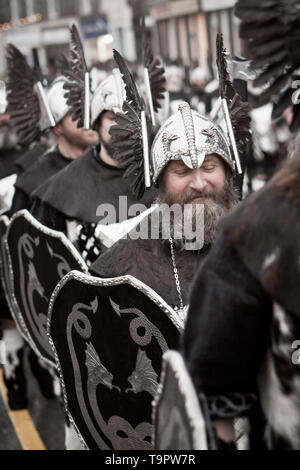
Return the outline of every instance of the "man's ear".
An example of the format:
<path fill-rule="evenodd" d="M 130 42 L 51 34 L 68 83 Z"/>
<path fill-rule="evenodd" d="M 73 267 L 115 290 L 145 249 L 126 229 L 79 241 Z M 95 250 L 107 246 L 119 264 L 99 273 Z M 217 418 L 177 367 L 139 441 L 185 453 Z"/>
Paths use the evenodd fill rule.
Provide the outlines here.
<path fill-rule="evenodd" d="M 61 123 L 58 123 L 53 129 L 54 134 L 58 137 L 62 135 L 63 133 L 63 131 Z"/>
<path fill-rule="evenodd" d="M 101 124 L 102 114 L 104 113 L 101 113 L 98 117 L 94 123 L 93 127 L 93 131 L 94 129 L 99 135 L 100 137 Z"/>

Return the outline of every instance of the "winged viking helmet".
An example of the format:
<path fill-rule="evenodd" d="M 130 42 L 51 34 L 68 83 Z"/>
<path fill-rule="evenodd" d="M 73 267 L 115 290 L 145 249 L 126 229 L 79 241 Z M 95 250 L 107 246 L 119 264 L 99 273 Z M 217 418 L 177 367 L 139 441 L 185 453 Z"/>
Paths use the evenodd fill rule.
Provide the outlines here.
<path fill-rule="evenodd" d="M 240 155 L 244 154 L 250 137 L 250 126 L 249 109 L 247 103 L 243 103 L 232 85 L 228 72 L 223 46 L 222 37 L 218 35 L 217 44 L 217 59 L 220 81 L 220 92 L 223 102 L 223 109 L 227 114 L 226 122 L 228 131 L 228 135 L 215 123 L 191 109 L 188 103 L 180 103 L 177 113 L 173 114 L 161 127 L 155 137 L 151 148 L 152 182 L 157 183 L 160 175 L 170 160 L 181 160 L 190 168 L 199 168 L 203 163 L 205 156 L 212 153 L 218 154 L 224 161 L 233 173 L 241 169 L 241 165 L 238 159 Z M 110 130 L 112 137 L 112 144 L 115 149 L 114 157 L 119 161 L 119 166 L 126 170 L 124 176 L 131 179 L 131 188 L 136 197 L 141 197 L 148 186 L 145 182 L 145 139 L 142 131 L 145 127 L 140 117 L 144 106 L 131 75 L 125 62 L 116 50 L 115 57 L 124 80 L 127 98 L 123 106 L 123 114 L 116 114 L 117 126 L 113 126 Z M 149 119 L 147 129 L 152 128 Z"/>
<path fill-rule="evenodd" d="M 7 106 L 7 96 L 5 83 L 2 81 L 0 81 L 0 114 L 4 114 L 6 110 Z"/>
<path fill-rule="evenodd" d="M 21 144 L 28 145 L 32 142 L 40 137 L 43 132 L 47 129 L 55 126 L 69 111 L 64 95 L 63 84 L 66 79 L 62 76 L 56 79 L 51 86 L 48 91 L 44 88 L 37 73 L 28 65 L 26 60 L 22 53 L 10 43 L 7 47 L 7 54 L 8 76 L 6 85 L 7 89 L 7 98 L 8 104 L 7 111 L 10 115 L 13 124 L 16 128 L 19 138 Z"/>
<path fill-rule="evenodd" d="M 215 153 L 219 155 L 232 170 L 234 170 L 234 164 L 231 158 L 230 149 L 227 141 L 221 129 L 211 121 L 190 108 L 189 104 L 184 102 L 178 106 L 178 112 L 172 115 L 160 129 L 155 138 L 151 150 L 154 174 L 153 175 L 153 182 L 156 183 L 160 174 L 168 163 L 173 160 L 181 160 L 190 168 L 196 169 L 201 167 L 207 154 Z"/>
<path fill-rule="evenodd" d="M 78 127 L 83 127 L 87 129 L 94 125 L 96 121 L 103 111 L 111 110 L 115 112 L 121 112 L 124 100 L 126 96 L 123 82 L 120 73 L 118 69 L 113 70 L 113 73 L 101 82 L 93 93 L 91 90 L 91 82 L 85 58 L 83 46 L 77 29 L 74 24 L 71 29 L 71 70 L 66 73 L 67 81 L 64 86 L 66 93 L 67 102 L 70 107 L 73 120 L 78 120 Z"/>
<path fill-rule="evenodd" d="M 103 80 L 98 86 L 95 91 L 91 101 L 91 124 L 94 125 L 96 121 L 103 111 L 107 111 L 111 110 L 115 113 L 122 112 L 123 103 L 126 98 L 126 94 L 124 84 L 119 69 L 113 69 L 113 73 Z"/>

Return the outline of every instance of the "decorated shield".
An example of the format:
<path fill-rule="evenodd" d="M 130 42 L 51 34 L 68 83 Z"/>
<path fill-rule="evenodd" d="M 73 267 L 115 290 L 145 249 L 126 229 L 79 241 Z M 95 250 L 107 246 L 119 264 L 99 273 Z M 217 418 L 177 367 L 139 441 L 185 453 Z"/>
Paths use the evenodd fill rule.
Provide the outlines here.
<path fill-rule="evenodd" d="M 2 239 L 6 232 L 9 222 L 9 218 L 7 216 L 3 215 L 1 216 L 0 217 L 0 238 Z"/>
<path fill-rule="evenodd" d="M 175 351 L 168 351 L 164 354 L 161 379 L 154 405 L 153 410 L 154 438 L 153 443 L 156 450 L 207 450 L 208 446 L 206 432 L 206 421 L 193 384 L 181 354 Z"/>
<path fill-rule="evenodd" d="M 26 210 L 22 210 L 14 215 L 4 238 L 5 247 L 7 251 L 10 274 L 10 283 L 13 307 L 12 313 L 17 324 L 24 337 L 39 357 L 54 366 L 53 350 L 50 346 L 46 328 L 48 307 L 51 295 L 55 287 L 65 274 L 74 269 L 80 269 L 87 272 L 86 265 L 77 251 L 63 233 L 51 230 L 41 224 Z"/>
<path fill-rule="evenodd" d="M 1 265 L 0 263 L 1 269 L 1 277 L 3 288 L 5 287 L 6 283 L 6 278 L 5 271 L 8 272 L 6 258 L 6 254 L 4 248 L 3 240 L 5 233 L 6 235 L 7 228 L 9 224 L 9 220 L 7 216 L 0 216 L 0 259 Z"/>
<path fill-rule="evenodd" d="M 0 214 L 3 214 L 9 210 L 12 204 L 12 202 L 15 190 L 14 184 L 15 184 L 17 178 L 17 174 L 12 174 L 0 180 Z"/>
<path fill-rule="evenodd" d="M 9 224 L 9 220 L 7 216 L 3 215 L 4 216 L 0 216 L 0 262 L 1 284 L 2 288 L 0 294 L 1 296 L 5 296 L 7 302 L 11 310 L 12 308 L 10 284 L 10 278 L 9 274 L 7 254 L 3 240 L 7 230 Z"/>
<path fill-rule="evenodd" d="M 151 421 L 152 401 L 156 393 L 161 370 L 162 355 L 167 349 L 177 347 L 183 324 L 176 312 L 172 309 L 150 288 L 130 275 L 109 279 L 102 279 L 90 276 L 74 271 L 65 276 L 54 291 L 50 304 L 48 316 L 48 329 L 52 342 L 64 392 L 66 410 L 88 449 L 117 450 L 152 450 L 151 438 L 153 427 Z"/>

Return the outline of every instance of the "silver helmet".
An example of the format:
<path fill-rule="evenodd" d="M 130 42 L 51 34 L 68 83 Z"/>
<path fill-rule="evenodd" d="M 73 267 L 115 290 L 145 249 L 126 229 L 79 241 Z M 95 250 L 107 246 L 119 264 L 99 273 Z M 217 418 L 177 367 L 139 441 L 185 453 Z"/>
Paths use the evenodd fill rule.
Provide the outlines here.
<path fill-rule="evenodd" d="M 0 114 L 4 114 L 6 110 L 8 102 L 7 101 L 7 96 L 5 83 L 2 81 L 0 81 Z"/>
<path fill-rule="evenodd" d="M 200 168 L 204 160 L 206 155 L 215 153 L 222 158 L 232 171 L 234 171 L 234 163 L 231 157 L 230 148 L 226 138 L 221 128 L 211 121 L 197 112 L 192 110 L 187 102 L 183 102 L 178 106 L 178 111 L 169 118 L 159 130 L 152 144 L 151 155 L 153 167 L 153 183 L 157 182 L 158 178 L 162 171 L 169 162 L 175 160 L 181 160 L 190 168 Z"/>
<path fill-rule="evenodd" d="M 96 89 L 93 96 L 91 103 L 91 122 L 93 126 L 97 119 L 103 111 L 112 111 L 115 113 L 122 112 L 123 103 L 126 98 L 126 93 L 124 83 L 119 69 L 114 69 L 112 74 L 107 77 Z"/>
<path fill-rule="evenodd" d="M 47 95 L 47 101 L 51 112 L 53 117 L 56 124 L 60 122 L 67 114 L 70 110 L 70 108 L 67 104 L 67 101 L 65 97 L 66 91 L 63 87 L 67 80 L 64 76 L 61 76 L 56 78 L 49 88 Z"/>

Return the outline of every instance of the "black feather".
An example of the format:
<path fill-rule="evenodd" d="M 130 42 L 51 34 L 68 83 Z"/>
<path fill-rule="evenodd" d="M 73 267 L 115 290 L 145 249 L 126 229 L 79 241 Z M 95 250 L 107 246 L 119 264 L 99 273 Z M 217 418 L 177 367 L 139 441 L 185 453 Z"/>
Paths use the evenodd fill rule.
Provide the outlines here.
<path fill-rule="evenodd" d="M 84 127 L 84 114 L 85 106 L 89 106 L 89 103 L 85 103 L 85 73 L 88 72 L 84 54 L 83 45 L 82 45 L 78 31 L 75 25 L 73 25 L 70 30 L 71 34 L 71 60 L 70 64 L 71 70 L 66 70 L 65 75 L 68 79 L 64 86 L 66 92 L 65 96 L 72 115 L 73 121 L 78 120 L 78 127 Z"/>
<path fill-rule="evenodd" d="M 262 103 L 272 100 L 274 104 L 272 117 L 279 117 L 291 103 L 291 86 L 295 73 L 300 66 L 299 50 L 300 46 L 300 0 L 238 0 L 235 7 L 235 13 L 242 20 L 240 26 L 240 36 L 248 41 L 249 50 L 253 59 L 252 66 L 261 70 L 254 84 L 266 87 L 266 89 L 259 98 Z M 299 105 L 294 105 L 294 118 L 290 129 L 294 130 L 299 123 L 299 114 L 298 109 Z"/>
<path fill-rule="evenodd" d="M 283 62 L 279 62 L 281 63 L 272 63 L 263 70 L 257 78 L 253 81 L 254 86 L 262 86 L 268 83 L 272 83 L 275 79 L 280 78 L 285 72 L 286 74 L 286 68 Z"/>
<path fill-rule="evenodd" d="M 275 39 L 275 40 L 279 37 L 284 36 L 288 31 L 290 27 L 282 25 L 279 29 L 278 22 L 271 21 L 264 24 L 264 28 L 260 30 L 257 26 L 257 23 L 241 23 L 239 29 L 239 34 L 242 39 L 249 39 L 256 38 L 254 39 L 261 42 L 259 43 L 264 43 L 268 39 Z"/>
<path fill-rule="evenodd" d="M 114 58 L 117 64 L 123 79 L 125 87 L 126 93 L 126 100 L 134 107 L 132 108 L 140 110 L 144 109 L 143 103 L 138 91 L 132 75 L 127 66 L 125 61 L 121 55 L 117 50 L 113 50 Z"/>
<path fill-rule="evenodd" d="M 222 35 L 218 33 L 216 42 L 217 54 L 217 66 L 218 68 L 220 97 L 226 99 L 230 116 L 236 142 L 243 169 L 246 167 L 246 160 L 248 145 L 251 133 L 250 128 L 251 121 L 250 118 L 250 109 L 248 103 L 242 101 L 242 100 L 236 91 L 233 85 L 228 71 L 226 58 L 225 56 L 226 52 L 224 48 Z"/>
<path fill-rule="evenodd" d="M 133 194 L 139 199 L 143 196 L 145 189 L 143 158 L 143 147 L 140 109 L 135 109 L 130 102 L 125 101 L 123 105 L 123 110 L 124 114 L 117 113 L 116 118 L 116 125 L 111 127 L 109 132 L 112 138 L 112 145 L 114 149 L 114 157 L 118 162 L 118 167 L 125 169 L 123 177 L 130 179 L 130 187 Z"/>
<path fill-rule="evenodd" d="M 38 80 L 37 74 L 31 69 L 22 53 L 14 45 L 10 44 L 6 47 L 7 69 L 7 80 L 6 84 L 8 105 L 7 110 L 11 117 L 12 122 L 15 127 L 21 144 L 27 146 L 33 141 L 38 139 L 41 134 L 39 124 L 41 113 L 38 97 L 34 91 L 34 86 Z"/>
<path fill-rule="evenodd" d="M 123 114 L 117 112 L 116 119 L 117 125 L 112 127 L 109 132 L 112 137 L 112 145 L 114 149 L 114 157 L 118 162 L 118 166 L 124 169 L 124 177 L 130 179 L 130 187 L 132 192 L 138 199 L 142 197 L 145 191 L 144 170 L 144 161 L 141 117 L 141 113 L 144 109 L 144 105 L 137 88 L 131 73 L 128 68 L 122 56 L 114 49 L 114 57 L 121 73 L 125 85 L 126 95 L 126 99 L 123 105 Z"/>
<path fill-rule="evenodd" d="M 71 69 L 71 65 L 70 63 L 64 54 L 60 53 L 55 59 L 55 63 L 57 71 L 57 75 L 65 75 L 65 73 L 70 71 Z"/>

